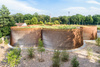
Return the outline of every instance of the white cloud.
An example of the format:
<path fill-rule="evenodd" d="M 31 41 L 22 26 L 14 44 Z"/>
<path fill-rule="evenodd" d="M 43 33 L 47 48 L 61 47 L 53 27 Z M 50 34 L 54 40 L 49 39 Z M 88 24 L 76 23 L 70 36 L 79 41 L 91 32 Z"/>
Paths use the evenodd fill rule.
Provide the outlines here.
<path fill-rule="evenodd" d="M 100 5 L 100 3 L 94 0 L 88 0 L 90 1 L 85 1 L 88 3 Z"/>
<path fill-rule="evenodd" d="M 32 14 L 36 12 L 40 13 L 40 14 L 44 12 L 44 10 L 37 9 L 30 6 L 28 6 L 30 5 L 26 3 L 21 1 L 15 0 L 0 0 L 0 6 L 4 5 L 3 4 L 9 9 L 12 14 L 19 13 L 23 13 L 24 14 L 28 13 Z"/>
<path fill-rule="evenodd" d="M 91 15 L 100 14 L 100 8 L 94 7 L 84 8 L 86 7 L 69 7 L 69 8 L 62 10 L 65 12 L 66 12 L 70 11 L 70 15 L 80 14 L 85 15 Z"/>

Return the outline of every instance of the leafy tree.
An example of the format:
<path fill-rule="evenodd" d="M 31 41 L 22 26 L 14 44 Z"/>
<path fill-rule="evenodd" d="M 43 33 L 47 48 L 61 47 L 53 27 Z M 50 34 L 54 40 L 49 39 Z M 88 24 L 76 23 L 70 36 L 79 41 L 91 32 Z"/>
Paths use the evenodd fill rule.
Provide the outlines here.
<path fill-rule="evenodd" d="M 24 20 L 31 20 L 33 16 L 30 14 L 25 14 L 24 16 Z"/>
<path fill-rule="evenodd" d="M 38 22 L 37 18 L 35 17 L 34 16 L 31 20 L 30 24 L 37 24 Z"/>
<path fill-rule="evenodd" d="M 60 16 L 59 18 L 61 22 L 61 24 L 67 24 L 69 21 L 67 17 L 65 16 Z"/>
<path fill-rule="evenodd" d="M 71 20 L 72 24 L 75 24 L 77 22 L 77 18 L 74 14 L 72 17 L 71 15 Z"/>
<path fill-rule="evenodd" d="M 85 24 L 92 24 L 93 23 L 93 19 L 91 15 L 87 15 L 89 16 L 86 16 L 85 22 L 87 23 Z"/>
<path fill-rule="evenodd" d="M 41 59 L 38 61 L 43 62 L 44 60 L 42 58 L 42 52 L 46 51 L 45 50 L 44 45 L 43 47 L 43 42 L 40 38 L 39 41 L 38 45 L 39 44 L 38 46 L 38 50 L 41 54 Z"/>

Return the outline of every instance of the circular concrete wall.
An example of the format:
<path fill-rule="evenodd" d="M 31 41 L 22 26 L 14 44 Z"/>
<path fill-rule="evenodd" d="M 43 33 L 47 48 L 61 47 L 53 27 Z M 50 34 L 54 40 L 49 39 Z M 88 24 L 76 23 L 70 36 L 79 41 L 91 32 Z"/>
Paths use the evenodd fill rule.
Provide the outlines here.
<path fill-rule="evenodd" d="M 80 28 L 83 30 L 83 40 L 93 40 L 97 38 L 97 26 L 84 26 Z"/>
<path fill-rule="evenodd" d="M 83 45 L 83 41 L 82 30 L 80 29 L 74 29 L 70 30 L 72 29 L 67 30 L 57 29 L 43 29 L 42 32 L 42 37 L 44 45 L 46 48 L 55 49 L 62 49 L 60 50 L 65 49 L 72 49 L 77 48 Z"/>
<path fill-rule="evenodd" d="M 38 43 L 39 38 L 41 38 L 41 28 L 21 28 L 11 27 L 11 37 L 10 44 L 13 46 L 17 46 L 15 45 L 19 46 L 17 45 L 21 46 L 21 45 L 25 47 L 27 47 L 36 46 Z"/>

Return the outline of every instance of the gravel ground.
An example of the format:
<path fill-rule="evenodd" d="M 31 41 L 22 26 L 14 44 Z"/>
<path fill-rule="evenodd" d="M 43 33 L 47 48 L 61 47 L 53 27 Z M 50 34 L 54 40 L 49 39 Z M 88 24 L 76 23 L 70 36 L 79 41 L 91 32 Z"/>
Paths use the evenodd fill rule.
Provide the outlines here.
<path fill-rule="evenodd" d="M 77 56 L 77 60 L 79 61 L 80 65 L 80 67 L 100 67 L 100 64 L 98 62 L 99 58 L 98 57 L 100 54 L 100 47 L 97 46 L 93 43 L 86 42 L 87 46 L 86 44 L 85 48 L 83 48 L 83 49 L 72 52 L 69 52 L 70 57 L 69 55 L 69 61 L 67 62 L 61 62 L 61 66 L 59 67 L 72 67 L 71 64 L 71 59 L 75 56 Z M 20 61 L 20 65 L 19 63 L 18 67 L 52 67 L 52 63 L 51 58 L 52 60 L 53 52 L 52 51 L 48 51 L 46 50 L 43 54 L 43 56 L 42 56 L 45 61 L 43 62 L 39 62 L 38 60 L 40 57 L 40 53 L 38 53 L 35 49 L 35 58 L 30 59 L 27 54 L 27 50 L 23 49 L 25 50 L 22 50 L 21 55 L 22 56 Z M 7 52 L 6 50 L 10 49 L 7 47 L 7 44 L 6 46 L 2 44 L 0 44 L 0 58 L 1 64 L 0 62 L 0 67 L 8 67 L 3 62 L 2 64 L 3 60 L 3 58 L 4 60 Z M 93 51 L 93 57 L 92 55 L 90 59 L 87 58 L 87 48 L 91 48 Z M 1 47 L 5 47 L 3 48 L 1 48 Z"/>
<path fill-rule="evenodd" d="M 99 47 L 94 44 L 87 42 L 85 43 L 87 44 L 86 47 L 81 50 L 76 51 L 72 52 L 69 52 L 70 58 L 69 56 L 69 61 L 67 62 L 61 62 L 61 67 L 72 67 L 71 64 L 71 59 L 75 56 L 77 56 L 77 60 L 79 61 L 80 65 L 80 67 L 100 67 L 100 64 L 98 62 L 99 58 L 98 57 L 100 54 L 100 47 Z M 44 62 L 40 62 L 39 63 L 38 58 L 40 58 L 40 56 L 38 52 L 36 50 L 35 53 L 35 58 L 31 59 L 27 56 L 27 50 L 22 50 L 21 54 L 22 56 L 21 61 L 18 67 L 52 67 L 52 61 L 51 61 L 53 54 L 53 52 L 49 51 L 45 51 L 47 52 L 43 53 L 43 58 L 45 61 Z M 91 48 L 93 51 L 93 57 L 92 55 L 90 59 L 87 58 L 87 48 Z"/>

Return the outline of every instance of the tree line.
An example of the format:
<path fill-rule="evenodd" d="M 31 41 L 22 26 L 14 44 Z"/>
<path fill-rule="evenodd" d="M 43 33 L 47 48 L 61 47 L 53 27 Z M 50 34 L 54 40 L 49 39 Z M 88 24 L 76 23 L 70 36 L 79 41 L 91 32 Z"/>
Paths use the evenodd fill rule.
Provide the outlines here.
<path fill-rule="evenodd" d="M 30 14 L 27 14 L 23 15 L 22 13 L 19 13 L 11 15 L 14 19 L 14 22 L 19 23 L 19 22 L 22 23 L 26 22 L 28 24 L 44 24 L 42 23 L 46 24 L 50 24 L 48 23 L 55 24 L 73 24 L 86 25 L 95 25 L 100 24 L 100 15 L 95 15 L 91 16 L 91 15 L 86 16 L 79 14 L 74 15 L 70 16 L 64 16 L 54 17 L 50 18 L 50 16 L 46 15 L 40 15 L 37 13 L 32 14 L 34 15 Z"/>
<path fill-rule="evenodd" d="M 2 8 L 0 10 L 0 37 L 3 36 L 9 35 L 10 33 L 10 28 L 11 26 L 15 26 L 15 23 L 27 23 L 28 25 L 33 24 L 72 24 L 87 25 L 95 25 L 100 24 L 100 15 L 95 15 L 91 16 L 91 15 L 86 16 L 79 14 L 74 15 L 70 16 L 65 16 L 53 17 L 49 18 L 51 17 L 48 15 L 39 15 L 38 13 L 30 14 L 25 14 L 19 13 L 13 14 L 11 15 L 9 11 L 5 5 L 2 5 Z"/>

